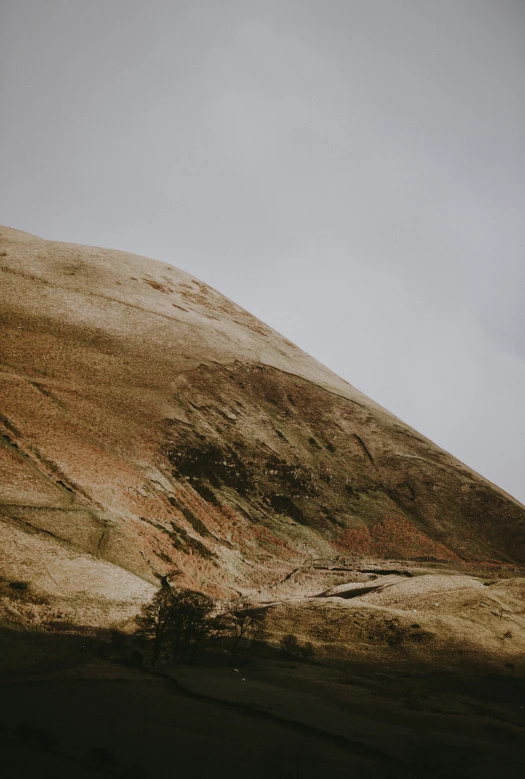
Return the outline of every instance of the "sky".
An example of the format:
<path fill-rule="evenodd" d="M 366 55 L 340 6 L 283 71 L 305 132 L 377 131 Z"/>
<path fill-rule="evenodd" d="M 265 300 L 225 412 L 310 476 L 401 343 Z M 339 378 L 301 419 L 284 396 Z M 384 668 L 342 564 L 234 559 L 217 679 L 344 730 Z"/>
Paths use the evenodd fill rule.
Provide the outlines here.
<path fill-rule="evenodd" d="M 525 3 L 521 0 L 101 0 L 0 0 L 0 222 L 45 238 L 120 249 L 153 257 L 189 271 L 245 307 L 409 424 L 525 503 Z"/>

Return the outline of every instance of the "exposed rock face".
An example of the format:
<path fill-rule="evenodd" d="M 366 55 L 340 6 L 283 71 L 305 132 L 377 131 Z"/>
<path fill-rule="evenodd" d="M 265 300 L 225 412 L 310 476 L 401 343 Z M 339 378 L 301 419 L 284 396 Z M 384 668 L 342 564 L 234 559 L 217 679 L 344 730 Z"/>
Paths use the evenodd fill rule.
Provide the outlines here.
<path fill-rule="evenodd" d="M 50 599 L 76 619 L 94 622 L 125 620 L 152 591 L 160 575 L 178 572 L 180 582 L 217 594 L 257 591 L 311 560 L 349 557 L 525 562 L 525 508 L 406 425 L 242 309 L 190 275 L 155 261 L 120 252 L 45 241 L 12 229 L 0 228 L 1 359 L 0 364 L 0 572 L 5 588 L 22 581 Z"/>

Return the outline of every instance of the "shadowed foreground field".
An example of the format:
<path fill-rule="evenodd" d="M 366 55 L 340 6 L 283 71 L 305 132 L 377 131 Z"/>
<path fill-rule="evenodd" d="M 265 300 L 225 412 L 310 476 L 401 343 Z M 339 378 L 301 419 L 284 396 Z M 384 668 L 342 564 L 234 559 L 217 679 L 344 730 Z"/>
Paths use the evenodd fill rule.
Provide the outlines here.
<path fill-rule="evenodd" d="M 1 638 L 2 658 L 17 652 L 18 666 L 0 672 L 0 694 L 2 699 L 0 764 L 2 777 L 140 777 L 386 777 L 522 778 L 525 761 L 525 679 L 510 668 L 503 674 L 477 668 L 468 673 L 430 672 L 427 666 L 404 671 L 388 666 L 293 661 L 278 656 L 254 657 L 236 669 L 203 657 L 200 665 L 163 666 L 158 672 L 135 670 L 115 662 L 115 651 L 106 643 L 80 636 L 47 636 L 35 634 L 28 650 L 27 635 L 4 632 Z"/>

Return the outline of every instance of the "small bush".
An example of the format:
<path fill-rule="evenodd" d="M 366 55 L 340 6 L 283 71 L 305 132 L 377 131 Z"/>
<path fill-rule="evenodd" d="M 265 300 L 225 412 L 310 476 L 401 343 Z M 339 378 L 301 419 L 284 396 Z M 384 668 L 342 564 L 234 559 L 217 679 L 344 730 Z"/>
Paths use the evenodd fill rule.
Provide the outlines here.
<path fill-rule="evenodd" d="M 287 634 L 281 639 L 280 644 L 281 649 L 283 653 L 287 655 L 296 656 L 299 652 L 300 646 L 298 640 L 296 636 L 292 634 Z"/>
<path fill-rule="evenodd" d="M 284 655 L 296 658 L 301 658 L 304 660 L 308 660 L 312 659 L 315 653 L 314 648 L 311 642 L 301 645 L 296 636 L 292 634 L 288 634 L 283 636 L 280 642 L 280 647 Z"/>
<path fill-rule="evenodd" d="M 312 642 L 308 642 L 303 646 L 302 651 L 302 655 L 305 660 L 310 660 L 314 657 L 315 653 L 315 651 Z"/>
<path fill-rule="evenodd" d="M 297 522 L 301 524 L 307 524 L 307 518 L 300 507 L 296 505 L 292 499 L 286 495 L 274 494 L 270 497 L 270 503 L 273 509 L 279 513 L 284 514 L 295 520 Z"/>
<path fill-rule="evenodd" d="M 10 582 L 9 587 L 14 590 L 19 591 L 23 591 L 27 590 L 28 586 L 28 582 L 18 581 L 12 581 L 14 582 Z"/>
<path fill-rule="evenodd" d="M 212 489 L 211 489 L 201 482 L 193 482 L 193 487 L 201 496 L 205 500 L 209 503 L 216 506 L 220 506 L 220 502 L 215 494 Z"/>

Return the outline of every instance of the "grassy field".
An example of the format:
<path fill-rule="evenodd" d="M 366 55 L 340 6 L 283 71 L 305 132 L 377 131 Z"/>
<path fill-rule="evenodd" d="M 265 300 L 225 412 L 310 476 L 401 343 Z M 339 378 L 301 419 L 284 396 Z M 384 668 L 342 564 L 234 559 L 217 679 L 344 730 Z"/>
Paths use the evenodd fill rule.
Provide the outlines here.
<path fill-rule="evenodd" d="M 298 662 L 278 656 L 251 657 L 230 668 L 216 656 L 202 658 L 199 665 L 165 666 L 155 671 L 131 669 L 115 661 L 115 650 L 109 643 L 83 636 L 54 636 L 5 631 L 0 635 L 0 648 L 5 667 L 0 676 L 1 716 L 0 775 L 6 779 L 115 776 L 128 777 L 256 777 L 445 777 L 483 779 L 504 775 L 507 779 L 522 778 L 525 765 L 525 679 L 513 670 L 498 674 L 482 669 L 433 673 L 427 666 L 403 671 L 395 667 L 334 662 Z M 47 734 L 47 738 L 34 737 L 34 732 Z"/>

